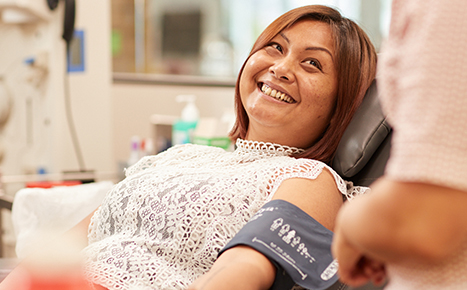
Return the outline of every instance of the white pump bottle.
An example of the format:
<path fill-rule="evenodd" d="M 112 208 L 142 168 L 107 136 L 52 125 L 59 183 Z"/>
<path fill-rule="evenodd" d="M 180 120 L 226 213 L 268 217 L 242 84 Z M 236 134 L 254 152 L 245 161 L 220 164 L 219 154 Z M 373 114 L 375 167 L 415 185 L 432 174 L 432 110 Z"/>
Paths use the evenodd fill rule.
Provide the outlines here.
<path fill-rule="evenodd" d="M 172 145 L 181 144 L 192 143 L 193 139 L 193 133 L 198 123 L 199 117 L 199 113 L 198 109 L 195 104 L 196 96 L 194 95 L 178 95 L 175 100 L 180 103 L 185 101 L 187 104 L 183 109 L 181 114 L 181 118 L 174 123 L 172 133 Z"/>

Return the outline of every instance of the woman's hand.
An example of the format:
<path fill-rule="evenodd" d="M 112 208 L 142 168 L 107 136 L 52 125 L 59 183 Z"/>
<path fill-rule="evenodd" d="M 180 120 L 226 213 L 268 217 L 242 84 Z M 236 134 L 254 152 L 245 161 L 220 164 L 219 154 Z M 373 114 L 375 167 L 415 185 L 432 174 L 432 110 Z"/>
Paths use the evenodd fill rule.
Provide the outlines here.
<path fill-rule="evenodd" d="M 209 272 L 198 278 L 193 284 L 189 286 L 187 290 L 227 290 L 231 289 L 236 290 L 240 289 L 245 290 L 253 290 L 269 289 L 273 284 L 276 272 L 275 266 L 263 255 L 250 247 L 244 246 L 236 246 L 226 251 L 218 258 Z"/>

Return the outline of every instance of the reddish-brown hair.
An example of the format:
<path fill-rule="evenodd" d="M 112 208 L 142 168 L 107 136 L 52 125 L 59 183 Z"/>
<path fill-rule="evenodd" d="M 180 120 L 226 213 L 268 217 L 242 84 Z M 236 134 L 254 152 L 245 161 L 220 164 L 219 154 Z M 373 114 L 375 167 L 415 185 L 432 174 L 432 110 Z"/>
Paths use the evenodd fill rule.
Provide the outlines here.
<path fill-rule="evenodd" d="M 287 12 L 278 18 L 265 29 L 256 41 L 238 76 L 235 89 L 235 102 L 237 118 L 234 126 L 230 134 L 231 139 L 245 138 L 249 122 L 247 114 L 242 104 L 239 89 L 240 78 L 247 61 L 254 53 L 268 45 L 271 40 L 281 32 L 300 20 L 309 19 L 320 21 L 329 24 L 334 38 L 337 77 L 338 79 L 336 105 L 329 125 L 318 140 L 304 152 L 293 156 L 299 158 L 310 158 L 329 163 L 334 155 L 340 140 L 345 130 L 356 110 L 361 103 L 367 89 L 375 78 L 377 58 L 375 48 L 364 31 L 353 21 L 344 17 L 335 9 L 320 5 L 311 5 L 297 8 Z"/>

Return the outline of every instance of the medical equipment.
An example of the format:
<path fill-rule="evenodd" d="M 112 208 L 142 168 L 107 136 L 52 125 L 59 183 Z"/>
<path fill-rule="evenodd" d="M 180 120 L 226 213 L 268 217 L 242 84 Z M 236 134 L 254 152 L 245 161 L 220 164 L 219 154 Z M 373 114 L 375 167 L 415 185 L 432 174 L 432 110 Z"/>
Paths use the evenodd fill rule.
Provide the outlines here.
<path fill-rule="evenodd" d="M 307 289 L 326 290 L 338 281 L 337 270 L 337 261 L 333 259 L 331 252 L 332 233 L 313 218 L 296 206 L 286 201 L 277 199 L 266 203 L 221 251 L 219 255 L 230 248 L 240 245 L 246 245 L 264 254 L 277 268 L 275 281 L 270 289 L 291 289 L 296 283 Z"/>
<path fill-rule="evenodd" d="M 112 126 L 110 96 L 112 81 L 111 72 L 110 31 L 110 0 L 94 1 L 90 0 L 76 1 L 76 31 L 81 34 L 79 46 L 70 38 L 73 6 L 71 0 L 0 0 L 0 84 L 0 120 L 6 106 L 1 107 L 6 91 L 12 104 L 8 120 L 3 128 L 0 128 L 0 148 L 4 149 L 4 157 L 0 166 L 4 207 L 9 208 L 14 194 L 28 182 L 42 180 L 53 181 L 79 179 L 115 180 L 116 176 L 112 148 Z M 68 110 L 73 112 L 76 133 L 79 137 L 81 156 L 87 162 L 86 166 L 80 165 L 77 159 L 67 119 L 65 102 L 68 102 Z M 7 214 L 3 224 L 3 238 L 6 245 L 0 247 L 8 252 L 16 241 Z M 82 71 L 68 71 L 68 59 L 75 63 L 75 58 L 67 58 L 67 47 L 78 54 L 84 65 Z M 80 174 L 70 174 L 71 170 Z M 84 167 L 86 174 L 81 174 Z M 8 255 L 0 252 L 0 256 Z M 41 171 L 47 174 L 37 174 Z"/>
<path fill-rule="evenodd" d="M 111 72 L 110 29 L 110 0 L 98 1 L 85 0 L 77 2 L 69 0 L 0 0 L 0 74 L 3 78 L 3 83 L 8 87 L 14 103 L 8 124 L 2 134 L 4 138 L 6 155 L 1 165 L 4 176 L 36 174 L 39 168 L 45 168 L 50 175 L 68 171 L 80 171 L 92 169 L 96 172 L 110 172 L 116 169 L 113 161 L 110 94 L 112 82 Z M 70 71 L 67 64 L 76 65 L 77 59 L 82 63 L 81 70 Z M 75 35 L 80 35 L 72 40 L 73 22 L 76 23 Z M 73 125 L 68 125 L 70 113 L 73 113 Z M 7 192 L 17 192 L 17 187 Z M 67 48 L 72 51 L 67 56 Z M 100 141 L 94 142 L 98 136 Z"/>

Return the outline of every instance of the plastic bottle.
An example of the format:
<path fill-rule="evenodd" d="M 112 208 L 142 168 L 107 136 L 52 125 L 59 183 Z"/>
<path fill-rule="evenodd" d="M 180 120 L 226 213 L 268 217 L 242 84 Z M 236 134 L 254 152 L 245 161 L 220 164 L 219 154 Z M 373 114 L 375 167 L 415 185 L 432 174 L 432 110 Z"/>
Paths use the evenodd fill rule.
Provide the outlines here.
<path fill-rule="evenodd" d="M 146 138 L 145 141 L 145 149 L 144 154 L 145 156 L 152 155 L 153 155 L 155 150 L 154 148 L 154 144 L 152 138 Z"/>
<path fill-rule="evenodd" d="M 172 141 L 173 145 L 180 144 L 192 143 L 193 139 L 193 133 L 197 125 L 199 118 L 199 112 L 195 104 L 196 95 L 179 95 L 175 98 L 177 102 L 185 102 L 187 103 L 183 110 L 182 109 L 181 118 L 174 123 L 172 133 Z"/>
<path fill-rule="evenodd" d="M 134 165 L 140 158 L 140 138 L 137 136 L 133 136 L 131 139 L 131 143 L 130 154 L 128 159 L 127 164 L 128 167 Z"/>
<path fill-rule="evenodd" d="M 153 142 L 151 138 L 143 138 L 140 143 L 140 158 L 150 155 L 153 155 L 154 153 L 154 147 Z"/>

